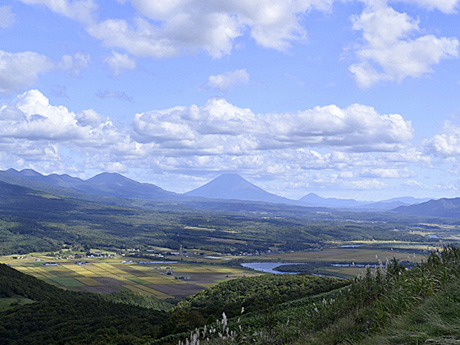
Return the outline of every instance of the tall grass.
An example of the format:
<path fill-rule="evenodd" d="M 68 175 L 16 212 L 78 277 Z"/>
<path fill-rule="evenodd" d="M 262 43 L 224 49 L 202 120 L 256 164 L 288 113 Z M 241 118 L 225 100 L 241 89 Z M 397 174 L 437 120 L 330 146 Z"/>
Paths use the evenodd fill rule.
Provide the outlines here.
<path fill-rule="evenodd" d="M 233 322 L 230 328 L 225 316 L 215 327 L 204 332 L 197 330 L 180 345 L 217 344 L 317 344 L 353 344 L 371 335 L 379 333 L 394 318 L 415 308 L 428 298 L 444 290 L 453 283 L 460 281 L 460 249 L 449 245 L 441 251 L 431 253 L 426 260 L 409 271 L 395 259 L 373 270 L 368 269 L 363 276 L 355 278 L 349 286 L 323 295 L 323 297 L 309 299 L 310 303 L 295 305 L 290 303 L 276 307 L 265 316 L 266 322 L 253 322 L 249 321 Z"/>

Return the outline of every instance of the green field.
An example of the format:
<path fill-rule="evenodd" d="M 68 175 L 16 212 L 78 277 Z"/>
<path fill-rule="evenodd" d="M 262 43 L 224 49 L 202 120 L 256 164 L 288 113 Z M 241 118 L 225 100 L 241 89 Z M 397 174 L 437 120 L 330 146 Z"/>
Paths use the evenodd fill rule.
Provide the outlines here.
<path fill-rule="evenodd" d="M 16 297 L 18 298 L 12 297 L 14 298 L 0 298 L 0 312 L 19 306 L 32 303 L 35 301 L 29 300 L 31 299 L 20 297 Z"/>

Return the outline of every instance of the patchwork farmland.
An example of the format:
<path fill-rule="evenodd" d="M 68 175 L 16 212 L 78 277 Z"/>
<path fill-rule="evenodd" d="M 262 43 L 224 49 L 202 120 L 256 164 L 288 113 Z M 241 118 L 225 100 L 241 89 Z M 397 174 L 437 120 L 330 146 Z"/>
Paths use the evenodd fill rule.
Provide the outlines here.
<path fill-rule="evenodd" d="M 126 290 L 152 295 L 158 298 L 163 299 L 188 296 L 223 281 L 239 277 L 259 275 L 258 273 L 233 267 L 219 265 L 190 263 L 173 261 L 169 262 L 147 262 L 140 260 L 127 260 L 123 257 L 105 258 L 90 258 L 79 261 L 75 259 L 60 260 L 40 254 L 31 254 L 24 257 L 0 256 L 0 263 L 5 263 L 24 273 L 32 275 L 54 285 L 70 290 L 103 293 L 108 293 Z"/>

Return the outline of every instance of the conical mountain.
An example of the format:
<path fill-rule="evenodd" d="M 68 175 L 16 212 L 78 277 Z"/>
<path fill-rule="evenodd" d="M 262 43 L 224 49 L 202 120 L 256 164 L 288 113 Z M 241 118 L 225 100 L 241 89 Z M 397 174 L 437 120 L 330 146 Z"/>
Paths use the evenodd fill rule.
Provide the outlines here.
<path fill-rule="evenodd" d="M 275 203 L 286 203 L 290 204 L 294 203 L 292 200 L 270 193 L 244 179 L 244 178 L 236 174 L 223 174 L 204 185 L 198 188 L 184 194 L 188 196 L 219 199 L 233 199 L 240 200 L 257 201 Z"/>

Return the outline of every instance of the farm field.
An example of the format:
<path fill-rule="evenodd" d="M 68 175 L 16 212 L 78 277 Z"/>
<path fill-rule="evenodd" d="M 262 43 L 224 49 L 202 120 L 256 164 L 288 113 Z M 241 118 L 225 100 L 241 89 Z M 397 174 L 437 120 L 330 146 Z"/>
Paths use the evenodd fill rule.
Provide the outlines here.
<path fill-rule="evenodd" d="M 24 273 L 32 275 L 54 285 L 70 290 L 103 293 L 108 293 L 126 290 L 155 296 L 160 299 L 179 298 L 188 296 L 224 281 L 240 277 L 259 275 L 263 273 L 238 267 L 238 263 L 247 262 L 309 263 L 316 265 L 314 273 L 345 278 L 355 277 L 365 272 L 363 265 L 383 263 L 394 258 L 404 262 L 415 263 L 421 262 L 426 255 L 405 252 L 400 250 L 346 247 L 333 247 L 315 251 L 280 253 L 271 253 L 263 255 L 215 256 L 194 255 L 179 257 L 165 254 L 164 261 L 146 261 L 146 259 L 136 259 L 120 256 L 77 259 L 57 259 L 44 253 L 33 253 L 21 256 L 9 255 L 0 257 L 0 263 L 6 263 Z M 424 249 L 405 244 L 398 244 L 405 249 Z M 353 265 L 333 265 L 337 263 L 353 263 Z M 233 265 L 222 265 L 232 259 Z M 425 251 L 436 249 L 425 247 Z"/>
<path fill-rule="evenodd" d="M 259 273 L 229 266 L 172 261 L 168 262 L 160 262 L 150 261 L 146 263 L 142 260 L 130 260 L 124 257 L 100 258 L 89 258 L 81 259 L 81 263 L 77 263 L 80 259 L 57 260 L 44 254 L 35 253 L 19 257 L 12 255 L 0 257 L 0 263 L 4 263 L 24 273 L 34 276 L 54 285 L 70 290 L 103 293 L 108 293 L 126 290 L 152 295 L 160 299 L 188 296 L 223 281 L 240 277 L 259 275 Z"/>

